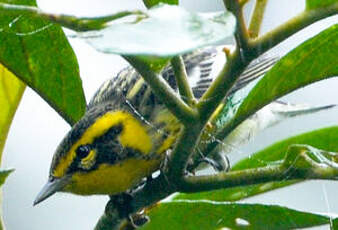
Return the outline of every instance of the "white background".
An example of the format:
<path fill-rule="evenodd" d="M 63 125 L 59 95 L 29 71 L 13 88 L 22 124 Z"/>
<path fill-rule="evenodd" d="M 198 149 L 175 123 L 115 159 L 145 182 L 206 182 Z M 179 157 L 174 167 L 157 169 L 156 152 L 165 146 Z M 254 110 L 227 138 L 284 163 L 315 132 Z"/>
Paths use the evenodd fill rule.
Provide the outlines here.
<path fill-rule="evenodd" d="M 57 194 L 35 207 L 32 207 L 33 200 L 46 181 L 53 152 L 60 141 L 70 128 L 66 122 L 54 111 L 35 93 L 27 88 L 14 120 L 3 155 L 3 168 L 16 168 L 4 186 L 4 218 L 8 230 L 37 230 L 41 229 L 56 230 L 77 229 L 86 230 L 92 229 L 103 211 L 108 198 L 101 196 L 82 197 L 64 194 Z M 304 183 L 248 199 L 249 202 L 280 204 L 293 208 L 324 213 L 329 212 L 338 214 L 338 200 L 336 199 L 337 183 L 317 181 Z M 103 81 L 114 76 L 126 63 L 117 56 L 100 54 L 83 42 L 76 39 L 69 39 L 78 57 L 81 75 L 87 99 L 88 100 Z M 249 154 L 285 137 L 314 129 L 338 124 L 337 108 L 329 111 L 288 120 L 277 126 L 263 132 L 252 142 L 237 151 L 238 153 Z M 143 7 L 141 0 L 126 0 L 120 1 L 102 0 L 98 1 L 80 0 L 69 1 L 65 0 L 52 1 L 44 0 L 38 0 L 40 7 L 48 11 L 85 16 L 94 16 L 113 13 L 118 10 Z M 295 92 L 285 98 L 286 101 L 318 105 L 338 103 L 338 79 L 332 79 L 311 85 Z M 263 26 L 263 31 L 265 32 L 300 12 L 304 7 L 304 1 L 285 1 L 270 0 Z M 337 22 L 338 17 L 332 17 L 305 29 L 272 51 L 276 54 L 282 55 L 319 31 Z M 191 10 L 205 11 L 222 10 L 222 1 L 200 0 L 182 0 L 183 6 Z M 249 7 L 246 14 L 250 13 Z M 326 198 L 330 204 L 326 203 Z"/>

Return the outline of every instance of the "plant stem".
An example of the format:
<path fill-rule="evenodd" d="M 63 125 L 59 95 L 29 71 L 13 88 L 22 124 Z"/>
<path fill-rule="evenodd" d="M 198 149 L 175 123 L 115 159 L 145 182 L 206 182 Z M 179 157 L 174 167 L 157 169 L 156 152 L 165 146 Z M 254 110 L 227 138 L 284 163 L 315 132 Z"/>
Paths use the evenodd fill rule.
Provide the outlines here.
<path fill-rule="evenodd" d="M 193 92 L 189 84 L 187 77 L 187 75 L 184 62 L 182 57 L 180 56 L 176 56 L 171 59 L 171 62 L 175 75 L 176 82 L 182 99 L 188 104 L 191 105 L 194 98 Z"/>
<path fill-rule="evenodd" d="M 184 178 L 184 183 L 177 187 L 173 187 L 170 180 L 168 181 L 165 174 L 160 174 L 160 176 L 150 181 L 143 187 L 133 192 L 131 202 L 124 205 L 130 207 L 132 214 L 145 207 L 153 204 L 167 196 L 175 192 L 200 192 L 218 189 L 223 189 L 246 185 L 250 185 L 270 182 L 281 181 L 307 179 L 322 179 L 337 180 L 338 172 L 338 153 L 334 153 L 321 150 L 315 148 L 307 145 L 300 145 L 296 144 L 289 147 L 285 155 L 284 160 L 277 165 L 227 172 L 219 173 L 215 175 L 197 176 L 188 176 Z M 117 223 L 121 222 L 116 214 L 116 207 L 112 206 L 111 200 L 106 207 L 106 212 L 101 218 L 98 226 L 105 224 Z M 112 228 L 96 228 L 96 230 L 110 229 Z M 107 217 L 114 218 L 113 220 Z"/>
<path fill-rule="evenodd" d="M 319 20 L 330 16 L 338 13 L 338 4 L 335 4 L 330 7 L 323 8 L 304 12 L 297 16 L 291 19 L 284 24 L 280 26 L 261 37 L 250 42 L 249 41 L 250 50 L 253 54 L 249 57 L 257 57 L 271 48 L 277 45 L 295 33 L 307 26 Z M 215 139 L 219 140 L 223 140 L 228 135 L 239 125 L 250 116 L 263 107 L 264 105 L 260 106 L 262 107 L 257 107 L 255 111 L 250 111 L 245 114 L 239 114 L 237 113 L 233 119 L 227 123 L 227 125 L 215 135 Z M 202 151 L 207 155 L 215 149 L 219 142 L 213 141 Z"/>
<path fill-rule="evenodd" d="M 239 49 L 236 49 L 235 53 L 228 55 L 227 62 L 225 66 L 222 70 L 219 75 L 214 81 L 198 102 L 197 107 L 199 110 L 201 118 L 201 121 L 207 121 L 212 113 L 214 112 L 217 107 L 224 98 L 235 83 L 238 78 L 248 64 L 243 62 L 241 56 Z"/>
<path fill-rule="evenodd" d="M 256 2 L 253 14 L 251 18 L 250 24 L 249 27 L 249 34 L 251 38 L 255 38 L 258 37 L 262 23 L 264 15 L 264 14 L 268 0 L 256 0 Z"/>
<path fill-rule="evenodd" d="M 338 13 L 338 2 L 327 7 L 319 8 L 312 10 L 307 10 L 303 12 L 274 29 L 260 37 L 256 39 L 249 41 L 250 50 L 256 57 L 277 45 L 292 35 L 304 28 L 308 26 L 321 19 L 334 15 Z"/>
<path fill-rule="evenodd" d="M 206 122 L 230 90 L 235 83 L 238 78 L 252 59 L 251 57 L 247 55 L 248 47 L 248 35 L 243 16 L 241 7 L 237 1 L 229 0 L 224 0 L 224 3 L 229 11 L 231 11 L 235 16 L 237 20 L 237 24 L 235 37 L 237 42 L 237 47 L 235 52 L 227 55 L 227 62 L 220 73 L 199 101 L 197 107 L 199 110 L 202 122 Z"/>
<path fill-rule="evenodd" d="M 107 22 L 131 15 L 136 15 L 146 17 L 148 16 L 144 12 L 136 10 L 137 11 L 124 11 L 114 14 L 106 16 L 89 18 L 78 18 L 73 16 L 67 15 L 61 15 L 43 12 L 39 8 L 30 6 L 9 4 L 4 3 L 0 3 L 0 11 L 9 14 L 21 14 L 33 16 L 42 18 L 49 21 L 60 24 L 60 25 L 76 31 L 82 31 L 98 30 L 106 27 Z"/>
<path fill-rule="evenodd" d="M 197 145 L 200 136 L 202 132 L 200 131 L 203 129 L 203 125 L 199 123 L 197 123 L 184 127 L 173 151 L 168 159 L 166 170 L 168 171 L 164 172 L 170 183 L 176 187 L 180 187 L 186 169 L 187 163 L 191 156 L 194 152 L 195 146 Z"/>
<path fill-rule="evenodd" d="M 218 189 L 225 188 L 229 188 L 244 185 L 242 184 L 249 185 L 272 181 L 277 181 L 285 179 L 281 170 L 280 166 L 267 166 L 269 167 L 250 169 L 244 170 L 219 173 L 214 175 L 198 176 L 191 176 L 185 178 L 185 185 L 183 189 L 182 187 L 182 192 L 199 192 Z"/>
<path fill-rule="evenodd" d="M 176 94 L 168 84 L 163 78 L 151 70 L 149 66 L 140 59 L 136 57 L 130 56 L 123 56 L 142 76 L 146 82 L 150 85 L 156 96 L 160 98 L 161 100 L 172 113 L 184 124 L 190 124 L 197 120 L 198 116 L 197 112 L 190 107 L 176 95 Z"/>
<path fill-rule="evenodd" d="M 237 47 L 243 51 L 240 52 L 247 52 L 248 48 L 249 33 L 248 32 L 243 13 L 243 7 L 236 1 L 230 1 L 233 4 L 226 4 L 228 5 L 228 9 L 235 15 L 237 22 L 237 26 L 235 36 Z M 224 0 L 227 1 L 229 2 L 228 0 Z"/>

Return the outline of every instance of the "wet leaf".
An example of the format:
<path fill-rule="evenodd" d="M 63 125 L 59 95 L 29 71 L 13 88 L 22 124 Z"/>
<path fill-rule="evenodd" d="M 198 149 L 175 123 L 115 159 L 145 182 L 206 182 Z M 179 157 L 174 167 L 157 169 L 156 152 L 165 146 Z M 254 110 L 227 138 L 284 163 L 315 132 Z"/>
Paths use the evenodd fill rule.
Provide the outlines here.
<path fill-rule="evenodd" d="M 280 60 L 253 88 L 240 106 L 233 120 L 245 118 L 257 111 L 264 106 L 278 98 L 287 94 L 297 89 L 312 83 L 318 81 L 337 76 L 338 74 L 338 66 L 336 62 L 338 59 L 338 52 L 331 52 L 337 49 L 338 45 L 338 25 L 334 25 L 312 38 L 308 40 L 293 50 Z"/>
<path fill-rule="evenodd" d="M 234 171 L 267 166 L 273 164 L 278 164 L 283 160 L 290 145 L 297 144 L 311 145 L 316 148 L 334 152 L 338 152 L 338 125 L 333 127 L 325 128 L 295 136 L 279 142 L 256 153 L 234 165 L 231 170 Z M 179 194 L 173 199 L 203 200 L 226 201 L 234 201 L 239 200 L 262 193 L 293 184 L 300 181 L 294 181 L 276 182 L 272 182 L 256 185 L 245 186 L 218 190 L 214 191 L 190 194 Z"/>
<path fill-rule="evenodd" d="M 27 16 L 14 16 L 2 12 L 0 16 L 0 62 L 25 83 L 38 93 L 44 99 L 67 121 L 72 124 L 80 118 L 83 114 L 86 106 L 81 80 L 79 74 L 79 69 L 76 57 L 69 43 L 60 26 L 55 25 L 40 19 Z M 0 2 L 6 3 L 26 5 L 35 5 L 35 1 L 29 0 L 22 0 L 8 1 L 0 0 Z"/>
<path fill-rule="evenodd" d="M 179 1 L 177 0 L 143 0 L 143 1 L 147 8 L 149 8 L 156 5 L 160 3 L 164 3 L 174 5 L 178 5 Z"/>
<path fill-rule="evenodd" d="M 147 17 L 129 17 L 114 21 L 107 27 L 99 31 L 94 31 L 78 33 L 78 35 L 98 50 L 105 53 L 112 53 L 126 55 L 141 55 L 166 57 L 186 53 L 195 49 L 213 44 L 233 35 L 236 23 L 234 17 L 231 13 L 227 12 L 207 14 L 198 14 L 187 11 L 177 6 L 161 4 L 146 11 Z"/>
<path fill-rule="evenodd" d="M 338 1 L 336 0 L 306 0 L 306 10 L 310 10 L 322 7 L 326 7 L 332 5 L 336 3 L 338 3 Z"/>
<path fill-rule="evenodd" d="M 202 230 L 225 229 L 237 229 L 264 230 L 280 230 L 297 229 L 328 224 L 329 218 L 326 216 L 303 212 L 298 211 L 279 206 L 251 204 L 233 204 L 212 202 L 186 201 L 179 201 L 177 202 L 163 203 L 151 209 L 149 214 L 150 220 L 142 229 L 151 230 L 149 229 L 164 230 L 181 230 L 179 229 L 189 230 L 204 229 Z"/>

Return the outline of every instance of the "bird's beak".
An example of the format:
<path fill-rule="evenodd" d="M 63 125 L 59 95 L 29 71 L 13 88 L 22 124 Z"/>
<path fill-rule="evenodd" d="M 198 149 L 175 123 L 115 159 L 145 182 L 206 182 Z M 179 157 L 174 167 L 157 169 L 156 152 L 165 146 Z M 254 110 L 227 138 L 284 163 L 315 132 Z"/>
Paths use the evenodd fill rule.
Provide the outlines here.
<path fill-rule="evenodd" d="M 48 181 L 39 193 L 34 201 L 33 206 L 34 206 L 43 201 L 58 191 L 61 191 L 64 187 L 67 183 L 68 184 L 70 178 L 68 177 L 64 177 L 60 178 L 52 178 L 48 180 Z"/>

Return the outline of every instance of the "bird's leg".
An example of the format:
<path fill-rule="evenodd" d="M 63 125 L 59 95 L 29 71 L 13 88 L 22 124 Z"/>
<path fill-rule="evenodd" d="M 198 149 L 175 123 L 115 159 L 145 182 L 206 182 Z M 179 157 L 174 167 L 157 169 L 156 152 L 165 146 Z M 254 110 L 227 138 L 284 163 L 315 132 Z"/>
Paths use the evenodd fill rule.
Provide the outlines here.
<path fill-rule="evenodd" d="M 224 154 L 220 152 L 215 152 L 217 153 L 213 153 L 210 157 L 205 157 L 201 152 L 200 155 L 201 156 L 197 161 L 198 164 L 205 163 L 213 167 L 214 170 L 218 172 L 225 172 L 229 171 L 230 167 L 230 162 L 227 156 Z"/>
<path fill-rule="evenodd" d="M 130 204 L 133 198 L 133 196 L 129 193 L 127 192 L 119 194 L 110 196 L 110 200 L 111 206 L 115 208 L 118 211 L 120 218 L 128 218 L 128 217 L 132 211 L 131 205 Z"/>
<path fill-rule="evenodd" d="M 211 158 L 206 157 L 205 159 L 204 157 L 205 162 L 212 166 L 213 167 L 215 171 L 220 172 L 228 172 L 230 169 L 230 162 L 227 156 L 221 152 L 217 152 L 211 156 Z"/>
<path fill-rule="evenodd" d="M 110 207 L 114 207 L 117 211 L 119 216 L 121 219 L 123 218 L 127 219 L 127 223 L 124 224 L 123 229 L 135 229 L 140 227 L 149 221 L 149 217 L 142 211 L 136 213 L 132 213 L 131 202 L 133 198 L 134 197 L 130 194 L 132 193 L 125 192 L 125 193 L 118 194 L 116 195 L 110 196 Z"/>

